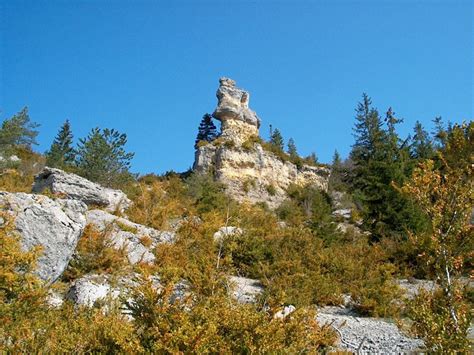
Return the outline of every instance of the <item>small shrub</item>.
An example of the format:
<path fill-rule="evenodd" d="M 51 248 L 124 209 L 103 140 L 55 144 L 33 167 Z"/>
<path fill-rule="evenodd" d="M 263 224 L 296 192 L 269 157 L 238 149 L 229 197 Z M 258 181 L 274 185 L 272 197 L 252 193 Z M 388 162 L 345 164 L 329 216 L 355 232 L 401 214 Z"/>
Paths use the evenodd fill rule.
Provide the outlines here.
<path fill-rule="evenodd" d="M 270 184 L 266 186 L 266 190 L 270 196 L 275 196 L 277 192 L 276 188 L 275 187 L 275 186 Z"/>
<path fill-rule="evenodd" d="M 248 193 L 250 190 L 255 188 L 256 186 L 256 180 L 253 178 L 246 178 L 242 183 L 242 188 L 244 192 Z"/>
<path fill-rule="evenodd" d="M 471 349 L 469 340 L 467 336 L 468 330 L 472 316 L 468 303 L 464 301 L 459 288 L 457 288 L 455 297 L 456 305 L 449 304 L 448 298 L 444 294 L 441 289 L 432 293 L 422 290 L 419 294 L 409 305 L 409 315 L 413 322 L 412 329 L 415 334 L 425 340 L 426 347 L 431 351 L 438 353 L 469 353 Z M 454 321 L 450 310 L 453 306 L 457 311 L 457 325 Z"/>
<path fill-rule="evenodd" d="M 124 272 L 128 263 L 125 250 L 115 248 L 108 231 L 100 232 L 95 229 L 92 225 L 88 225 L 85 229 L 76 249 L 76 254 L 70 262 L 68 267 L 64 273 L 62 279 L 68 281 L 73 280 L 90 273 L 108 273 L 112 274 L 117 273 Z"/>
<path fill-rule="evenodd" d="M 132 225 L 127 224 L 117 220 L 117 221 L 114 222 L 117 226 L 118 227 L 123 231 L 133 233 L 137 233 L 137 228 Z"/>
<path fill-rule="evenodd" d="M 209 142 L 205 140 L 200 140 L 196 145 L 197 148 L 200 148 L 205 146 L 209 144 Z"/>

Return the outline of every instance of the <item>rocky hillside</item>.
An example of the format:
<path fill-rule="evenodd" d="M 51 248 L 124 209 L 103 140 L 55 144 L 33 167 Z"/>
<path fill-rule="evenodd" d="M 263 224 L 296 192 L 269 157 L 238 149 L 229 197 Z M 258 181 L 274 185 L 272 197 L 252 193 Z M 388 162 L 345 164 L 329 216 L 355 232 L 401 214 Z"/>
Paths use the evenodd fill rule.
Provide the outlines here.
<path fill-rule="evenodd" d="M 221 122 L 221 134 L 216 140 L 207 144 L 203 142 L 198 146 L 195 154 L 194 171 L 201 173 L 210 172 L 215 178 L 226 186 L 227 193 L 238 201 L 248 201 L 252 203 L 263 202 L 275 209 L 286 197 L 286 190 L 290 184 L 296 184 L 300 186 L 312 185 L 322 190 L 327 191 L 330 170 L 324 166 L 297 165 L 280 157 L 264 148 L 259 137 L 260 120 L 256 113 L 249 108 L 250 93 L 236 87 L 235 81 L 227 78 L 221 78 L 219 87 L 217 91 L 218 104 L 212 116 Z"/>
<path fill-rule="evenodd" d="M 49 285 L 62 284 L 61 291 L 49 291 L 48 302 L 52 309 L 60 307 L 66 302 L 71 302 L 78 307 L 92 307 L 111 300 L 117 301 L 130 296 L 139 285 L 139 274 L 127 265 L 153 265 L 156 261 L 156 251 L 175 242 L 178 237 L 174 231 L 160 231 L 130 221 L 126 218 L 112 214 L 108 211 L 126 212 L 125 206 L 130 207 L 131 201 L 121 191 L 105 188 L 76 175 L 56 169 L 46 168 L 37 175 L 32 189 L 36 194 L 0 192 L 0 201 L 7 218 L 14 220 L 14 228 L 18 231 L 22 247 L 29 251 L 34 247 L 40 247 L 42 252 L 37 265 L 36 274 Z M 318 321 L 339 332 L 340 337 L 338 343 L 341 348 L 354 351 L 411 351 L 419 348 L 423 345 L 422 341 L 407 337 L 398 331 L 395 326 L 375 318 L 366 319 L 345 315 L 352 310 L 349 303 L 338 310 L 327 308 L 319 309 Z M 89 227 L 103 234 L 101 238 L 107 238 L 111 248 L 123 254 L 127 264 L 121 264 L 123 269 L 105 273 L 94 270 L 79 277 L 74 277 L 66 284 L 64 274 L 66 269 L 77 263 L 81 256 L 81 251 L 77 249 L 79 240 Z M 227 275 L 226 287 L 229 296 L 240 304 L 257 304 L 263 296 L 265 288 L 261 281 L 238 276 Z M 170 302 L 183 302 L 192 295 L 193 285 L 187 280 L 181 280 L 173 286 Z M 245 231 L 236 227 L 224 226 L 214 233 L 214 241 L 219 245 L 238 235 L 243 236 Z M 284 319 L 295 312 L 295 307 L 291 305 L 275 311 L 274 319 Z M 163 289 L 159 275 L 154 274 L 149 279 L 155 290 Z M 130 314 L 125 303 L 120 306 L 124 314 Z M 370 332 L 358 324 L 370 324 Z M 200 225 L 199 219 L 192 222 Z M 49 196 L 41 195 L 45 191 Z"/>
<path fill-rule="evenodd" d="M 259 137 L 260 119 L 249 107 L 249 94 L 236 87 L 233 80 L 222 78 L 217 92 L 218 104 L 212 116 L 221 122 L 221 132 L 216 134 L 211 115 L 205 114 L 198 133 L 194 170 L 182 174 L 172 173 L 137 176 L 128 170 L 134 153 L 126 152 L 126 135 L 111 129 L 95 129 L 74 148 L 70 123 L 65 123 L 46 155 L 35 153 L 30 146 L 17 144 L 34 135 L 25 110 L 21 121 L 15 116 L 0 128 L 0 135 L 15 137 L 0 149 L 0 228 L 0 352 L 23 353 L 313 353 L 339 351 L 358 353 L 390 353 L 467 351 L 473 299 L 472 270 L 473 231 L 472 226 L 472 141 L 474 125 L 456 125 L 436 133 L 446 141 L 439 147 L 431 146 L 431 155 L 421 155 L 398 138 L 391 119 L 386 130 L 367 96 L 358 107 L 357 126 L 361 133 L 348 160 L 344 161 L 336 154 L 330 169 L 314 159 L 297 156 L 294 142 L 288 144 L 288 154 L 283 151 L 283 138 L 275 134 L 268 143 Z"/>

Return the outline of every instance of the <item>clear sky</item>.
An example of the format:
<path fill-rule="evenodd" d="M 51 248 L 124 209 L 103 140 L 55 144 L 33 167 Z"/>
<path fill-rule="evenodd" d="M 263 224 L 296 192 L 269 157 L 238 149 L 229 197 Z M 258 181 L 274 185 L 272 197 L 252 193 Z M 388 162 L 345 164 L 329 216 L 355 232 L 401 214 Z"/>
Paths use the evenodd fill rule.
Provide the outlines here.
<path fill-rule="evenodd" d="M 85 136 L 92 127 L 115 128 L 129 136 L 128 150 L 136 152 L 133 164 L 133 171 L 161 173 L 168 170 L 183 171 L 192 165 L 194 154 L 193 144 L 202 114 L 213 111 L 216 104 L 215 93 L 220 75 L 231 77 L 251 94 L 250 105 L 262 119 L 261 135 L 267 139 L 269 123 L 279 128 L 286 139 L 293 137 L 301 154 L 308 155 L 314 150 L 322 162 L 329 162 L 336 148 L 346 157 L 353 140 L 354 109 L 363 92 L 367 92 L 382 113 L 390 106 L 405 120 L 400 133 L 408 135 L 417 119 L 431 129 L 431 120 L 438 115 L 454 122 L 473 119 L 473 1 L 392 0 L 360 1 L 229 1 L 131 1 L 96 0 L 84 1 L 0 0 L 0 119 L 8 118 L 27 104 L 32 119 L 41 124 L 38 151 L 46 151 L 64 119 L 69 118 L 76 138 Z"/>

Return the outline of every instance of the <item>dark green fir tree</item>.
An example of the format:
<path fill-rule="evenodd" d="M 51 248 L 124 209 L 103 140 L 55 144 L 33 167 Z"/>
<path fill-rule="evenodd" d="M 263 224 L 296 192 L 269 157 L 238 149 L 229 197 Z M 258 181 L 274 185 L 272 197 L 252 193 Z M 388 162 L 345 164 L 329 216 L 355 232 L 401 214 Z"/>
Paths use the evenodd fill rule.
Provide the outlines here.
<path fill-rule="evenodd" d="M 70 124 L 69 120 L 66 120 L 60 129 L 51 146 L 49 151 L 46 154 L 46 164 L 51 167 L 63 169 L 66 169 L 73 166 L 75 161 L 75 151 L 73 147 L 73 135 Z"/>
<path fill-rule="evenodd" d="M 198 133 L 196 138 L 194 147 L 196 148 L 198 147 L 198 143 L 202 141 L 209 142 L 213 141 L 218 136 L 216 127 L 213 122 L 212 117 L 210 114 L 206 113 L 203 117 L 201 121 L 200 125 L 198 129 Z"/>

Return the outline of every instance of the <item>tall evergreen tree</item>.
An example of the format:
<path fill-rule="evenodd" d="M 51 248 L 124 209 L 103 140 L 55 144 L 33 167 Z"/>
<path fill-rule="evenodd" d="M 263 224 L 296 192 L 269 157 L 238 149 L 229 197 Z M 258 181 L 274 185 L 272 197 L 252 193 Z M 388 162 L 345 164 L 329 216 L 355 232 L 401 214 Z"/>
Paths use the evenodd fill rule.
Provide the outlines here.
<path fill-rule="evenodd" d="M 344 177 L 342 176 L 344 175 L 343 168 L 343 163 L 340 155 L 338 151 L 336 150 L 335 150 L 331 166 L 331 174 L 329 179 L 329 183 L 332 190 L 344 191 L 346 188 L 345 184 L 343 182 Z"/>
<path fill-rule="evenodd" d="M 32 145 L 37 145 L 36 136 L 37 138 L 39 124 L 31 121 L 28 112 L 28 108 L 24 107 L 21 111 L 10 118 L 3 121 L 0 130 L 0 149 L 4 150 L 16 146 L 22 146 L 30 149 Z"/>
<path fill-rule="evenodd" d="M 127 153 L 124 148 L 127 142 L 127 136 L 113 129 L 105 129 L 102 131 L 98 128 L 94 128 L 86 138 L 80 139 L 77 152 L 76 162 L 79 174 L 88 179 L 96 182 L 108 187 L 118 187 L 124 180 L 128 180 L 131 175 L 129 170 L 134 153 Z"/>
<path fill-rule="evenodd" d="M 290 158 L 296 158 L 298 157 L 297 148 L 295 143 L 293 139 L 294 138 L 290 138 L 287 145 L 288 150 L 287 151 L 290 156 Z"/>
<path fill-rule="evenodd" d="M 412 156 L 416 159 L 429 159 L 433 157 L 434 151 L 433 145 L 429 135 L 424 129 L 422 125 L 419 121 L 416 121 L 414 129 L 414 134 L 412 139 L 411 148 Z"/>
<path fill-rule="evenodd" d="M 354 129 L 355 142 L 350 156 L 356 165 L 362 166 L 371 159 L 375 158 L 375 156 L 377 149 L 383 142 L 385 138 L 381 119 L 377 110 L 371 107 L 372 102 L 369 96 L 364 93 L 363 96 L 363 101 L 359 103 L 356 112 L 356 123 Z"/>
<path fill-rule="evenodd" d="M 435 130 L 431 133 L 433 133 L 434 141 L 436 148 L 441 148 L 445 145 L 447 137 L 447 131 L 445 128 L 443 120 L 441 116 L 438 116 L 434 118 L 433 122 L 435 126 Z"/>
<path fill-rule="evenodd" d="M 66 120 L 60 129 L 51 146 L 50 150 L 46 154 L 46 164 L 51 167 L 54 167 L 63 169 L 72 166 L 75 160 L 75 151 L 73 147 L 73 136 L 69 120 Z"/>
<path fill-rule="evenodd" d="M 205 141 L 210 142 L 217 138 L 217 131 L 216 127 L 213 122 L 212 117 L 210 114 L 206 113 L 203 117 L 201 121 L 200 125 L 198 129 L 198 133 L 195 142 L 195 148 L 197 148 L 199 142 L 201 141 Z"/>
<path fill-rule="evenodd" d="M 284 150 L 284 140 L 280 132 L 277 128 L 275 128 L 272 133 L 271 137 L 270 138 L 270 144 L 277 150 L 283 152 Z"/>
<path fill-rule="evenodd" d="M 351 155 L 354 165 L 352 180 L 352 187 L 355 199 L 363 208 L 363 212 L 365 224 L 372 232 L 375 239 L 392 234 L 396 234 L 408 229 L 422 228 L 423 222 L 421 217 L 414 206 L 393 187 L 394 183 L 400 187 L 410 170 L 410 160 L 409 149 L 400 139 L 396 131 L 396 125 L 402 121 L 395 116 L 392 109 L 388 110 L 385 117 L 386 129 L 384 129 L 378 111 L 372 108 L 370 98 L 364 94 L 362 102 L 358 105 L 356 119 L 355 136 L 356 140 Z"/>

